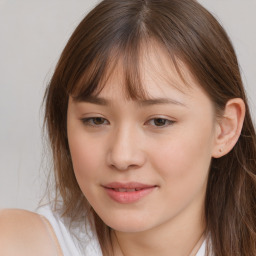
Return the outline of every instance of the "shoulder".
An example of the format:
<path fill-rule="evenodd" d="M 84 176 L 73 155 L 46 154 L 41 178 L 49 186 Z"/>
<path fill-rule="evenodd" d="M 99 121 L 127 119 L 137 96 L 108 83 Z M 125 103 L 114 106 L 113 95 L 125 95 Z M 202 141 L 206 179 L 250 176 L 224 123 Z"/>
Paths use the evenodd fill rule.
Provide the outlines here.
<path fill-rule="evenodd" d="M 80 215 L 75 218 L 63 214 L 63 210 L 62 205 L 55 205 L 50 203 L 48 204 L 39 206 L 37 210 L 38 213 L 43 216 L 46 217 L 52 226 L 58 239 L 58 241 L 63 252 L 64 252 L 68 255 L 92 255 L 98 256 L 102 255 L 101 249 L 94 228 L 92 227 L 92 223 L 89 219 L 88 215 L 84 212 Z"/>
<path fill-rule="evenodd" d="M 53 245 L 43 222 L 41 218 L 38 214 L 24 210 L 12 209 L 5 209 L 0 211 L 0 255 L 14 255 L 24 256 L 37 255 L 51 255 L 51 250 L 53 256 L 55 252 Z"/>
<path fill-rule="evenodd" d="M 63 252 L 64 252 L 68 255 L 85 255 L 98 256 L 102 255 L 102 253 L 98 239 L 95 230 L 93 223 L 84 210 L 80 215 L 75 218 L 63 214 L 63 209 L 61 204 L 56 206 L 56 205 L 49 203 L 49 204 L 38 206 L 37 212 L 48 219 L 52 226 L 58 239 L 58 241 Z"/>

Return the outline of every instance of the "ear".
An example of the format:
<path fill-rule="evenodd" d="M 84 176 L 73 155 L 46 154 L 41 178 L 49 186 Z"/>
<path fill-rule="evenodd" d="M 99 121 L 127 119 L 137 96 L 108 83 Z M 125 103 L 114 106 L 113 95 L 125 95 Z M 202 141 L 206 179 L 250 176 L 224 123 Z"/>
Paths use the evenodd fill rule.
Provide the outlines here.
<path fill-rule="evenodd" d="M 222 117 L 218 119 L 215 132 L 215 141 L 212 154 L 212 157 L 219 158 L 225 155 L 230 152 L 235 145 L 238 140 L 240 136 L 244 120 L 245 114 L 245 106 L 244 101 L 240 98 L 235 98 L 228 101 L 225 107 L 225 109 Z"/>

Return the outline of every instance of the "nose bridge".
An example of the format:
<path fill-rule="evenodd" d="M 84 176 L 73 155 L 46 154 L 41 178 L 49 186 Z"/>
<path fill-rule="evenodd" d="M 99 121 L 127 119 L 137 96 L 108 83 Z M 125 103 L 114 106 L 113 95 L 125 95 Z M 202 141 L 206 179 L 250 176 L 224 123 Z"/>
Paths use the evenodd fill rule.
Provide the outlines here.
<path fill-rule="evenodd" d="M 145 158 L 142 148 L 142 144 L 139 143 L 140 139 L 140 133 L 139 129 L 130 123 L 126 122 L 121 125 L 114 130 L 111 138 L 109 150 L 108 155 L 108 160 L 109 164 L 117 169 L 121 170 L 125 170 L 131 167 L 135 168 L 144 164 Z"/>

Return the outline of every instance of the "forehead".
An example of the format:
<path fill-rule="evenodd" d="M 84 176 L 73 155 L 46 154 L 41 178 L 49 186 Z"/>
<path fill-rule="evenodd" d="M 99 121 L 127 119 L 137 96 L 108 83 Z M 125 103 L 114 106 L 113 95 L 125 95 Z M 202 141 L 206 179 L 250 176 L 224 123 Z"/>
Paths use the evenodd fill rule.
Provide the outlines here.
<path fill-rule="evenodd" d="M 190 71 L 183 61 L 175 57 L 175 62 L 171 59 L 166 50 L 156 44 L 155 45 L 149 44 L 143 48 L 140 54 L 138 65 L 138 72 L 133 73 L 131 72 L 127 72 L 127 65 L 123 56 L 120 57 L 117 61 L 113 61 L 106 73 L 105 78 L 100 86 L 100 91 L 95 91 L 94 95 L 108 95 L 112 97 L 118 97 L 122 94 L 126 98 L 130 99 L 129 91 L 134 90 L 143 91 L 144 95 L 138 95 L 143 99 L 149 99 L 153 97 L 160 97 L 171 91 L 178 96 L 179 95 L 185 95 L 189 96 L 193 91 L 201 89 L 200 87 L 193 77 Z"/>
<path fill-rule="evenodd" d="M 181 60 L 176 59 L 176 63 L 171 60 L 165 50 L 161 48 L 151 48 L 147 47 L 141 55 L 138 64 L 138 70 L 131 69 L 127 71 L 127 66 L 123 56 L 113 61 L 109 67 L 97 89 L 90 94 L 81 95 L 74 100 L 94 103 L 99 105 L 112 107 L 119 111 L 120 110 L 130 106 L 155 106 L 161 104 L 167 105 L 169 103 L 173 106 L 184 106 L 192 116 L 197 112 L 204 116 L 206 109 L 211 109 L 207 113 L 214 112 L 213 104 L 208 96 L 194 78 L 189 69 Z M 131 72 L 133 70 L 135 74 Z"/>
<path fill-rule="evenodd" d="M 200 86 L 193 77 L 189 69 L 183 61 L 176 56 L 171 54 L 163 47 L 159 43 L 152 41 L 140 45 L 139 50 L 134 51 L 132 50 L 120 51 L 120 49 L 115 49 L 109 57 L 107 63 L 104 68 L 97 68 L 97 65 L 92 64 L 85 72 L 82 80 L 75 86 L 76 88 L 70 95 L 79 101 L 89 97 L 87 96 L 97 96 L 102 95 L 113 98 L 114 97 L 123 97 L 129 100 L 143 100 L 158 97 L 162 97 L 166 92 L 172 90 L 175 94 L 180 96 L 185 95 L 189 96 L 194 90 L 200 90 Z M 99 78 L 95 84 L 95 78 Z"/>

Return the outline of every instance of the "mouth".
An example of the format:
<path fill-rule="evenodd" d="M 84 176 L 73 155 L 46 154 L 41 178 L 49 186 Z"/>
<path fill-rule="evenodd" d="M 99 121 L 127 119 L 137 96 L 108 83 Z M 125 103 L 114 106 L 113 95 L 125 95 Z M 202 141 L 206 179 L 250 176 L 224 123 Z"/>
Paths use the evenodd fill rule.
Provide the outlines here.
<path fill-rule="evenodd" d="M 113 189 L 114 191 L 121 192 L 131 192 L 143 190 L 145 188 L 133 188 L 129 189 L 123 188 L 110 188 L 108 189 Z"/>
<path fill-rule="evenodd" d="M 134 182 L 126 183 L 113 182 L 103 186 L 109 197 L 116 202 L 124 204 L 133 203 L 138 201 L 148 195 L 155 190 L 158 186 L 156 185 L 151 185 Z"/>

